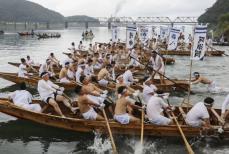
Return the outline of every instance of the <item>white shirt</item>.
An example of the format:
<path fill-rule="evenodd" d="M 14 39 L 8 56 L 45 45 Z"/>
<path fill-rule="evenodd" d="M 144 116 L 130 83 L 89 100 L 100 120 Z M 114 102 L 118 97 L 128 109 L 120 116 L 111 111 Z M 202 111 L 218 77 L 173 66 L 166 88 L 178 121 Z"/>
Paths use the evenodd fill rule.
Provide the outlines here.
<path fill-rule="evenodd" d="M 26 65 L 22 64 L 19 65 L 18 77 L 25 77 L 27 75 L 24 75 L 28 72 L 24 69 L 26 69 Z"/>
<path fill-rule="evenodd" d="M 226 110 L 227 106 L 229 103 L 229 94 L 228 94 L 225 99 L 222 105 L 221 114 L 224 114 Z"/>
<path fill-rule="evenodd" d="M 48 68 L 49 69 L 47 64 L 45 63 L 41 65 L 39 69 L 39 74 L 40 76 L 42 72 L 48 72 Z"/>
<path fill-rule="evenodd" d="M 29 65 L 33 65 L 34 63 L 34 61 L 30 59 L 31 60 L 26 60 L 26 63 Z"/>
<path fill-rule="evenodd" d="M 131 84 L 134 82 L 133 75 L 131 71 L 129 70 L 125 71 L 125 73 L 123 75 L 123 79 L 125 84 L 129 86 Z"/>
<path fill-rule="evenodd" d="M 80 82 L 80 77 L 82 73 L 82 71 L 83 71 L 81 67 L 78 67 L 78 68 L 75 74 L 76 80 L 76 82 Z"/>
<path fill-rule="evenodd" d="M 91 66 L 87 65 L 86 66 L 84 70 L 84 75 L 89 76 L 93 75 L 94 74 L 94 70 L 92 64 Z"/>
<path fill-rule="evenodd" d="M 69 69 L 68 68 L 67 73 L 68 78 L 73 79 L 74 79 L 75 75 L 74 72 Z"/>
<path fill-rule="evenodd" d="M 153 69 L 158 70 L 159 68 L 159 72 L 163 72 L 162 73 L 166 70 L 165 69 L 163 60 L 158 54 L 155 59 L 152 57 L 150 59 L 150 63 L 153 67 Z"/>
<path fill-rule="evenodd" d="M 79 50 L 83 50 L 83 45 L 81 44 L 79 44 L 78 47 Z"/>
<path fill-rule="evenodd" d="M 57 89 L 61 88 L 59 86 L 48 80 L 49 81 L 46 81 L 42 79 L 40 80 L 39 80 L 37 89 L 40 95 L 42 100 L 46 101 L 48 97 L 52 97 L 53 95 L 57 90 Z"/>
<path fill-rule="evenodd" d="M 148 102 L 153 95 L 150 93 L 154 93 L 157 89 L 157 87 L 155 85 L 151 84 L 150 86 L 146 85 L 144 85 L 143 92 L 143 99 L 145 103 L 149 103 Z"/>
<path fill-rule="evenodd" d="M 135 58 L 133 59 L 138 60 L 138 56 L 135 50 L 133 48 L 130 52 L 129 50 L 130 58 Z"/>
<path fill-rule="evenodd" d="M 69 62 L 70 64 L 73 63 L 73 59 L 72 59 L 68 57 L 63 61 L 62 66 L 63 67 L 64 67 L 66 62 Z"/>
<path fill-rule="evenodd" d="M 195 104 L 193 108 L 192 106 L 192 109 L 187 113 L 186 120 L 188 122 L 200 122 L 204 119 L 209 118 L 209 114 L 207 110 L 207 108 L 204 104 L 203 102 L 198 102 L 200 103 Z"/>
<path fill-rule="evenodd" d="M 12 99 L 14 104 L 21 107 L 26 104 L 27 105 L 32 102 L 32 96 L 28 91 L 24 90 L 16 90 L 16 91 L 12 93 L 9 95 L 11 99 Z"/>
<path fill-rule="evenodd" d="M 156 120 L 157 116 L 161 114 L 162 111 L 163 113 L 163 108 L 169 107 L 168 106 L 164 101 L 162 98 L 154 96 L 152 96 L 149 100 L 148 102 L 146 112 L 147 110 L 147 115 L 150 121 L 151 120 Z"/>

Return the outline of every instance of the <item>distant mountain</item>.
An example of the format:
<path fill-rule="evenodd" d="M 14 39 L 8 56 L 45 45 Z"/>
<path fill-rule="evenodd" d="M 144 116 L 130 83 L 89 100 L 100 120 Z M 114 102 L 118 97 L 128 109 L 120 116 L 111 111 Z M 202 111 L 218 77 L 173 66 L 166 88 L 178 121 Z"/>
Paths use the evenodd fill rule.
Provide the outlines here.
<path fill-rule="evenodd" d="M 95 18 L 83 15 L 76 15 L 74 16 L 70 16 L 65 18 L 66 21 L 71 22 L 75 22 L 82 21 L 80 22 L 84 21 L 95 22 L 99 22 L 99 20 L 95 19 Z"/>
<path fill-rule="evenodd" d="M 64 20 L 64 16 L 59 13 L 56 12 L 43 7 L 42 6 L 32 2 L 24 0 L 0 0 L 0 21 L 10 21 L 23 22 L 27 21 L 34 22 L 63 22 Z"/>
<path fill-rule="evenodd" d="M 205 13 L 198 18 L 198 21 L 202 23 L 206 23 L 217 24 L 218 20 L 220 17 L 220 16 L 229 12 L 229 0 L 217 0 L 215 4 L 212 7 L 207 9 Z"/>
<path fill-rule="evenodd" d="M 4 21 L 21 22 L 52 22 L 56 22 L 60 23 L 65 21 L 74 22 L 91 21 L 96 22 L 100 22 L 96 19 L 88 16 L 83 15 L 79 15 L 67 17 L 65 17 L 59 13 L 48 9 L 38 4 L 25 0 L 0 0 L 0 21 Z"/>
<path fill-rule="evenodd" d="M 215 37 L 219 39 L 222 35 L 227 39 L 225 40 L 229 40 L 229 0 L 217 0 L 215 4 L 210 8 L 207 9 L 205 13 L 198 18 L 198 21 L 202 23 L 210 23 L 210 25 L 208 25 L 208 29 L 214 31 Z"/>

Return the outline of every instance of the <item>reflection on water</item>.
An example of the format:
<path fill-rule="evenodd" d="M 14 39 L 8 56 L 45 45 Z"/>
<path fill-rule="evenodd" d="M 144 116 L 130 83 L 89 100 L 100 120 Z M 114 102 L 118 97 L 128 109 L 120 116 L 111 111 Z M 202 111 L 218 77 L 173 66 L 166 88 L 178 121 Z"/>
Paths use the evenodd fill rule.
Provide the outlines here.
<path fill-rule="evenodd" d="M 0 114 L 0 154 L 5 154 L 24 153 L 28 154 L 53 153 L 74 153 L 78 154 L 89 153 L 111 153 L 111 148 L 108 136 L 91 133 L 87 134 L 71 132 L 55 128 L 43 126 L 36 124 L 13 118 L 4 114 Z M 62 37 L 59 39 L 53 39 L 39 40 L 35 37 L 21 37 L 14 33 L 6 33 L 6 35 L 0 35 L 0 71 L 5 72 L 17 72 L 17 68 L 7 64 L 7 62 L 19 62 L 21 58 L 29 54 L 36 63 L 43 63 L 48 56 L 50 52 L 54 52 L 57 58 L 58 58 L 62 61 L 66 58 L 61 52 L 67 52 L 67 48 L 70 47 L 71 42 L 75 42 L 77 44 L 81 39 L 81 35 L 84 29 L 82 28 L 75 28 L 77 29 L 65 30 L 58 30 Z M 185 147 L 181 138 L 164 138 L 148 137 L 144 136 L 144 144 L 142 148 L 139 146 L 140 136 L 125 136 L 115 135 L 114 137 L 119 153 L 123 154 L 142 153 L 148 154 L 153 153 L 166 153 L 170 154 L 179 153 L 186 153 Z M 192 71 L 198 71 L 212 80 L 216 81 L 218 85 L 227 89 L 229 85 L 228 81 L 229 75 L 228 67 L 229 57 L 206 57 L 204 61 L 193 62 Z M 192 141 L 194 150 L 197 153 L 225 153 L 229 150 L 228 141 L 222 140 L 214 139 L 203 139 L 199 140 L 189 139 Z M 189 57 L 172 56 L 176 59 L 176 65 L 166 66 L 166 73 L 169 78 L 188 79 L 189 77 L 190 62 Z M 211 96 L 216 100 L 215 107 L 220 108 L 223 101 L 228 91 L 212 94 L 208 93 L 206 85 L 194 85 L 192 89 L 194 93 L 191 96 L 191 102 L 194 103 L 201 101 L 207 96 Z M 95 38 L 92 42 L 107 42 L 111 37 L 111 31 L 106 28 L 92 28 Z M 12 84 L 14 83 L 0 79 L 0 96 L 7 96 L 5 94 L 15 90 L 19 87 Z M 174 93 L 170 99 L 170 104 L 180 104 L 186 94 L 182 94 Z M 120 28 L 121 40 L 125 40 L 125 30 Z M 37 90 L 29 88 L 35 97 L 37 97 Z M 218 48 L 229 51 L 229 47 L 216 47 Z M 86 47 L 90 42 L 84 42 Z M 71 96 L 74 96 L 74 94 L 67 93 Z"/>

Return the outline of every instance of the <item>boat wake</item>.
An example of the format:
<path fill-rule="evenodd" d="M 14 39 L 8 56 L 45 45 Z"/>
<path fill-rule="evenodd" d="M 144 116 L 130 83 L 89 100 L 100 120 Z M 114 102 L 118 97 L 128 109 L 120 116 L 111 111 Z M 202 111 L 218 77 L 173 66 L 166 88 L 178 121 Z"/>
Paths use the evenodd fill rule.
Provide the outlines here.
<path fill-rule="evenodd" d="M 140 141 L 135 139 L 128 139 L 125 141 L 129 148 L 130 147 L 133 149 L 131 150 L 129 149 L 128 151 L 133 151 L 130 153 L 139 154 L 144 154 L 148 153 L 161 154 L 160 150 L 159 152 L 156 146 L 156 142 L 154 142 L 144 141 L 143 145 L 141 145 Z"/>
<path fill-rule="evenodd" d="M 95 133 L 95 137 L 94 140 L 93 145 L 89 146 L 87 149 L 92 151 L 98 154 L 102 154 L 107 153 L 107 152 L 112 153 L 112 147 L 110 141 L 110 139 L 108 138 L 102 139 L 104 138 L 102 138 L 100 133 Z"/>

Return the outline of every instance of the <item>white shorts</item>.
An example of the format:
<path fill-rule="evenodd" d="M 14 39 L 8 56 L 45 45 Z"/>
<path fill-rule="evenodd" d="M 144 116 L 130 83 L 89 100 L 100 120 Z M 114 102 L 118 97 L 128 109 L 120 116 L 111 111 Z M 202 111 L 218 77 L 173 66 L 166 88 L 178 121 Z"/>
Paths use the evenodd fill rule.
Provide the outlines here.
<path fill-rule="evenodd" d="M 39 112 L 40 113 L 41 112 L 41 108 L 39 104 L 17 104 L 17 106 L 21 107 L 27 110 L 29 110 L 35 112 Z"/>
<path fill-rule="evenodd" d="M 130 120 L 130 115 L 129 117 L 128 113 L 120 115 L 114 115 L 114 120 L 115 120 L 122 124 L 129 124 Z"/>
<path fill-rule="evenodd" d="M 60 83 L 70 83 L 70 79 L 69 81 L 65 76 L 64 78 L 60 79 Z"/>
<path fill-rule="evenodd" d="M 209 92 L 213 93 L 217 93 L 223 91 L 223 89 L 219 87 L 216 86 L 216 82 L 214 81 L 212 81 L 212 83 L 208 85 L 207 89 L 208 89 Z"/>
<path fill-rule="evenodd" d="M 91 101 L 99 105 L 103 103 L 105 99 L 101 97 L 91 95 L 87 95 L 87 98 Z"/>
<path fill-rule="evenodd" d="M 98 81 L 99 85 L 102 86 L 106 87 L 107 86 L 109 82 L 107 80 L 103 79 L 102 79 Z"/>
<path fill-rule="evenodd" d="M 131 59 L 129 65 L 138 66 L 141 64 L 136 60 L 132 58 Z"/>
<path fill-rule="evenodd" d="M 168 118 L 161 115 L 157 115 L 155 118 L 150 120 L 151 123 L 158 125 L 169 125 L 169 124 L 171 121 L 172 120 Z"/>
<path fill-rule="evenodd" d="M 186 123 L 191 126 L 194 127 L 201 127 L 202 123 L 201 121 L 188 121 L 186 118 Z"/>
<path fill-rule="evenodd" d="M 82 114 L 83 118 L 87 120 L 96 120 L 97 114 L 92 107 L 91 109 L 90 107 L 90 110 Z"/>

